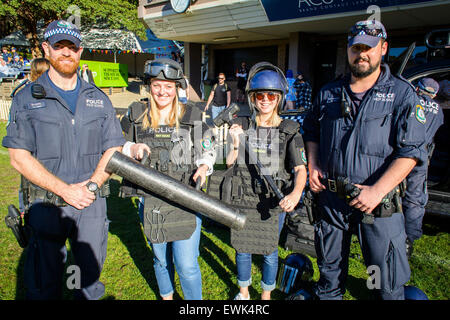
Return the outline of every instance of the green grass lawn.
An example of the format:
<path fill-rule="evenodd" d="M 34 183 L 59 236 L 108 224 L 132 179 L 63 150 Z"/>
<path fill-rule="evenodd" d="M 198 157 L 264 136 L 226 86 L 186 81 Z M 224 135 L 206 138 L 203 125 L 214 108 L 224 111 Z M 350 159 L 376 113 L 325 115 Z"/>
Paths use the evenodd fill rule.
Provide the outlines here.
<path fill-rule="evenodd" d="M 105 299 L 135 300 L 160 299 L 152 264 L 152 252 L 145 240 L 137 213 L 135 199 L 122 199 L 117 197 L 120 179 L 115 176 L 111 185 L 112 196 L 108 200 L 108 216 L 111 221 L 109 231 L 107 256 L 101 278 L 106 287 Z M 412 274 L 409 284 L 419 286 L 432 300 L 441 300 L 450 298 L 449 283 L 450 260 L 449 251 L 450 238 L 445 221 L 426 219 L 424 225 L 424 236 L 416 242 L 414 254 L 410 261 Z M 23 271 L 26 252 L 19 247 L 13 235 L 3 222 L 9 203 L 18 206 L 17 194 L 19 185 L 19 176 L 9 163 L 8 151 L 0 146 L 0 178 L 1 184 L 0 207 L 0 300 L 24 299 Z M 229 230 L 212 224 L 204 224 L 202 231 L 199 261 L 202 273 L 203 289 L 203 299 L 208 300 L 231 300 L 238 291 L 234 250 L 230 245 Z M 348 300 L 363 299 L 371 299 L 371 294 L 366 285 L 367 276 L 358 242 L 355 237 L 352 242 L 347 290 L 344 299 Z M 254 256 L 252 274 L 253 283 L 250 293 L 253 298 L 259 298 L 261 290 L 260 285 L 262 256 Z M 277 300 L 284 299 L 286 295 L 275 289 L 272 294 L 272 298 Z M 177 278 L 175 299 L 182 299 L 182 291 Z M 0 122 L 0 136 L 2 139 L 6 132 L 6 122 Z M 315 259 L 311 258 L 315 269 L 314 280 L 318 281 L 319 275 Z M 280 247 L 280 257 L 285 258 L 290 252 Z M 71 291 L 64 289 L 64 299 L 71 299 Z M 69 253 L 68 265 L 73 261 Z"/>

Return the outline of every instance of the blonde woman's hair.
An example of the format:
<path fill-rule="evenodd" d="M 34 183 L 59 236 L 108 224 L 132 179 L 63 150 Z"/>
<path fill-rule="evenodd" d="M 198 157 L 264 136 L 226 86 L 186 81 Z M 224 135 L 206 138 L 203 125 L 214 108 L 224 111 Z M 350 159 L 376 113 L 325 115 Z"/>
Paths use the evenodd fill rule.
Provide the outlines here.
<path fill-rule="evenodd" d="M 278 101 L 276 107 L 273 111 L 270 120 L 270 126 L 273 127 L 277 127 L 281 124 L 282 120 L 282 119 L 278 114 L 278 110 L 281 106 L 280 107 L 281 99 L 281 94 L 277 92 Z M 255 93 L 257 92 L 252 92 L 250 93 L 252 102 L 255 104 L 255 108 L 257 112 L 256 119 L 256 123 L 258 127 L 260 125 L 259 112 L 257 108 L 256 107 L 256 101 Z"/>
<path fill-rule="evenodd" d="M 152 95 L 150 93 L 149 100 L 150 110 L 146 110 L 146 114 L 143 120 L 143 129 L 147 129 L 150 127 L 156 130 L 159 126 L 159 121 L 160 119 L 157 105 Z M 169 116 L 167 125 L 174 127 L 179 128 L 179 121 L 184 114 L 185 110 L 185 106 L 181 103 L 180 103 L 178 99 L 178 95 L 176 95 L 172 103 L 172 109 Z"/>
<path fill-rule="evenodd" d="M 30 66 L 30 81 L 34 81 L 40 77 L 43 73 L 49 69 L 50 65 L 50 61 L 44 58 L 36 58 L 31 61 Z"/>

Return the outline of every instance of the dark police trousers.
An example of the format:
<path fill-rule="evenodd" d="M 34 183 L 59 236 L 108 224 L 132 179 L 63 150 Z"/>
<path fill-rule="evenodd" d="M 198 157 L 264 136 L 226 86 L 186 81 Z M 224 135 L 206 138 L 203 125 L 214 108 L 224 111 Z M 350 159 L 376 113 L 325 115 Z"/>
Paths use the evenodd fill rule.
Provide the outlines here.
<path fill-rule="evenodd" d="M 315 290 L 320 299 L 341 299 L 345 291 L 345 285 L 348 273 L 348 261 L 352 234 L 356 233 L 360 244 L 366 267 L 373 266 L 378 266 L 380 271 L 380 289 L 371 287 L 378 292 L 383 300 L 404 300 L 404 284 L 410 279 L 410 270 L 406 254 L 406 235 L 404 225 L 404 218 L 402 213 L 394 213 L 391 217 L 375 218 L 374 224 L 361 224 L 362 215 L 356 210 L 351 208 L 334 194 L 326 190 L 319 193 L 319 208 L 322 218 L 315 226 L 315 244 L 317 256 L 317 261 L 320 273 L 320 278 Z"/>
<path fill-rule="evenodd" d="M 70 289 L 75 290 L 74 295 L 76 299 L 86 299 L 93 300 L 100 299 L 104 293 L 104 286 L 99 280 L 100 275 L 106 255 L 109 221 L 106 216 L 106 198 L 98 198 L 92 205 L 82 210 L 78 210 L 70 206 L 60 207 L 48 206 L 35 202 L 29 211 L 28 222 L 33 231 L 27 251 L 25 266 L 25 284 L 27 288 L 27 299 L 62 299 L 62 285 L 66 286 Z M 65 245 L 66 239 L 69 239 L 75 267 L 65 270 L 67 251 Z M 67 283 L 63 284 L 63 276 L 66 271 L 68 276 Z M 75 277 L 80 274 L 79 282 Z M 77 289 L 77 284 L 81 285 Z"/>
<path fill-rule="evenodd" d="M 419 239 L 422 234 L 422 222 L 425 212 L 425 207 L 428 200 L 428 196 L 426 184 L 427 180 L 427 167 L 423 166 L 417 167 L 417 166 L 412 169 L 407 178 L 405 195 L 402 199 L 402 205 L 405 218 L 405 225 L 407 237 L 412 241 Z"/>

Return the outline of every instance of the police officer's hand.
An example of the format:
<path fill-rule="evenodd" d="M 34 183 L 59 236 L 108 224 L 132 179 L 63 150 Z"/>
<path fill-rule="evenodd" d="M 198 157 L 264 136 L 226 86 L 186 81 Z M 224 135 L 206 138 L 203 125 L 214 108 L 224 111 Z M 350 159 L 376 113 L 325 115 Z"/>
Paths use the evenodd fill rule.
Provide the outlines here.
<path fill-rule="evenodd" d="M 239 145 L 239 135 L 244 134 L 244 132 L 241 125 L 235 124 L 233 124 L 229 129 L 229 133 L 232 138 L 234 147 L 238 147 Z"/>
<path fill-rule="evenodd" d="M 203 185 L 205 183 L 206 179 L 206 174 L 208 170 L 208 166 L 206 164 L 202 164 L 196 171 L 192 178 L 196 183 L 197 181 L 197 179 L 201 179 L 201 185 Z"/>
<path fill-rule="evenodd" d="M 310 163 L 308 164 L 309 174 L 309 178 L 310 188 L 313 192 L 317 193 L 322 191 L 326 189 L 326 187 L 321 183 L 320 179 L 324 178 L 323 177 L 323 174 L 320 168 Z"/>
<path fill-rule="evenodd" d="M 131 156 L 135 159 L 140 160 L 144 157 L 144 153 L 147 152 L 150 154 L 150 147 L 147 145 L 143 143 L 135 143 L 137 144 L 133 144 L 130 148 Z"/>
<path fill-rule="evenodd" d="M 298 203 L 300 199 L 301 195 L 301 193 L 296 193 L 292 192 L 283 198 L 279 203 L 280 206 L 282 210 L 286 212 L 290 212 L 294 210 Z"/>
<path fill-rule="evenodd" d="M 94 193 L 89 191 L 85 185 L 90 181 L 88 180 L 75 184 L 71 184 L 66 187 L 62 192 L 60 196 L 64 199 L 65 202 L 79 210 L 83 209 L 91 205 L 95 201 L 96 197 Z"/>
<path fill-rule="evenodd" d="M 355 184 L 361 191 L 359 195 L 350 202 L 349 205 L 363 212 L 367 213 L 371 213 L 383 199 L 384 195 L 379 192 L 376 188 L 372 186 L 362 185 Z"/>
<path fill-rule="evenodd" d="M 207 104 L 204 109 L 205 113 L 208 109 L 209 107 L 209 105 Z"/>

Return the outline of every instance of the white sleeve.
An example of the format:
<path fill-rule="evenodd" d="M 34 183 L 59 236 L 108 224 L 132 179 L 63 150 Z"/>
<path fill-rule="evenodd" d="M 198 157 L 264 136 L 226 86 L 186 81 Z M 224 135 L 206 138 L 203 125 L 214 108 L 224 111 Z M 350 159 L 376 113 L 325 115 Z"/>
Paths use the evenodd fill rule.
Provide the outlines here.
<path fill-rule="evenodd" d="M 131 146 L 136 143 L 128 141 L 124 144 L 122 151 L 123 154 L 128 156 L 131 157 Z"/>
<path fill-rule="evenodd" d="M 214 162 L 210 160 L 212 159 L 207 158 L 203 158 L 201 159 L 197 159 L 195 162 L 197 168 L 203 164 L 206 164 L 208 167 L 208 171 L 206 172 L 206 176 L 208 176 L 212 174 L 213 172 L 213 168 Z"/>

